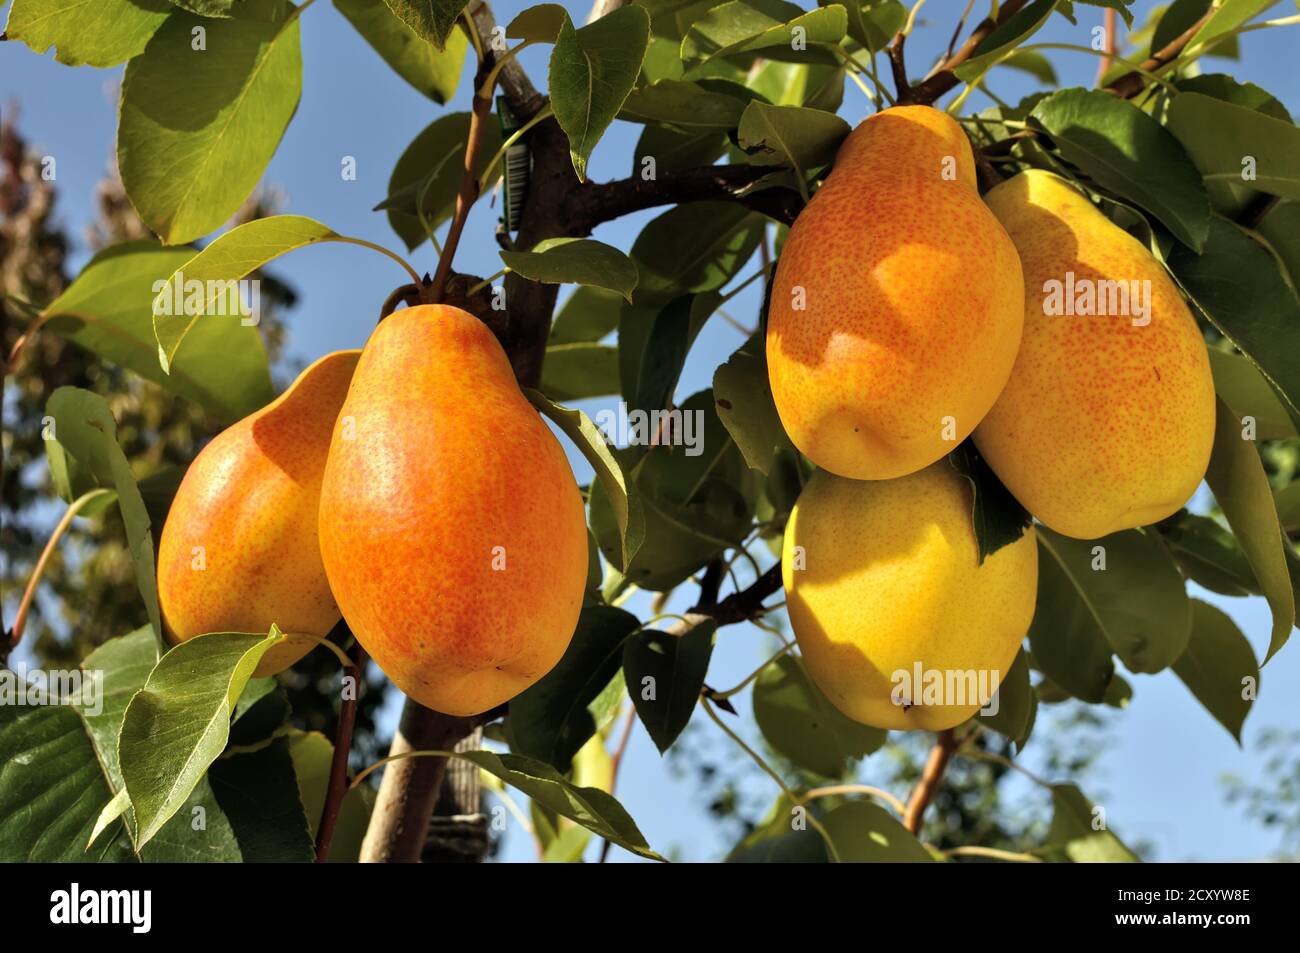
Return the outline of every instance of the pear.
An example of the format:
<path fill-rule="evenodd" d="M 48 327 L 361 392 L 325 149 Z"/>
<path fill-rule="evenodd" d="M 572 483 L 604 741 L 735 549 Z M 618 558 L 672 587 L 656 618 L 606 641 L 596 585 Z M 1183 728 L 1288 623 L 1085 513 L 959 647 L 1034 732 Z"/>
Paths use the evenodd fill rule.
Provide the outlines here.
<path fill-rule="evenodd" d="M 808 673 L 830 701 L 848 717 L 877 728 L 941 730 L 961 724 L 988 702 L 1009 670 L 1035 612 L 1039 552 L 1032 529 L 980 562 L 972 521 L 970 484 L 944 459 L 919 472 L 890 481 L 849 481 L 820 470 L 809 480 L 791 514 L 784 537 L 782 567 L 790 620 Z"/>
<path fill-rule="evenodd" d="M 1107 219 L 1083 194 L 1052 172 L 1029 170 L 992 188 L 985 198 L 1018 247 L 1026 276 L 1025 329 L 1021 350 L 1004 391 L 974 434 L 976 445 L 1001 480 L 1025 508 L 1049 528 L 1075 538 L 1091 539 L 1159 521 L 1177 512 L 1195 492 L 1207 468 L 1215 432 L 1215 391 L 1205 341 L 1181 294 L 1159 263 L 1140 242 Z"/>
<path fill-rule="evenodd" d="M 348 625 L 381 669 L 412 699 L 439 712 L 462 716 L 484 712 L 514 697 L 546 674 L 564 654 L 576 627 L 587 579 L 588 541 L 583 501 L 562 447 L 520 390 L 502 347 L 482 321 L 455 307 L 436 305 L 402 309 L 382 321 L 366 343 L 332 440 L 321 493 L 320 524 L 321 550 L 330 584 Z"/>
<path fill-rule="evenodd" d="M 979 198 L 972 149 L 957 122 L 927 105 L 890 108 L 865 120 L 841 144 L 832 172 L 791 227 L 772 283 L 766 345 L 770 382 L 779 416 L 795 446 L 821 467 L 841 476 L 859 479 L 888 479 L 916 472 L 948 453 L 974 429 L 994 402 L 1011 372 L 1022 330 L 1024 288 L 1019 259 L 1009 237 Z"/>
<path fill-rule="evenodd" d="M 273 622 L 289 637 L 265 653 L 255 675 L 273 675 L 295 663 L 316 644 L 310 637 L 324 638 L 341 617 L 328 585 L 317 536 L 320 489 L 334 425 L 360 354 L 359 350 L 332 353 L 311 364 L 278 399 L 221 432 L 199 453 L 186 472 L 165 519 L 158 552 L 158 593 L 165 634 L 173 643 L 211 632 L 268 632 Z"/>

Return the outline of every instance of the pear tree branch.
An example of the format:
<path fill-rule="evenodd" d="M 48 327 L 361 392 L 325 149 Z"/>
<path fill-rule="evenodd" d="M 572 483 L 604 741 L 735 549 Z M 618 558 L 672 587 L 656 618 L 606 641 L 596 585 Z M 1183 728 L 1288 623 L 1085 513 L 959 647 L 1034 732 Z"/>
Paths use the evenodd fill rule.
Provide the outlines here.
<path fill-rule="evenodd" d="M 903 826 L 915 835 L 919 836 L 923 822 L 924 812 L 938 790 L 949 762 L 959 746 L 953 729 L 947 729 L 939 733 L 929 755 L 921 776 L 907 803 L 903 819 Z"/>

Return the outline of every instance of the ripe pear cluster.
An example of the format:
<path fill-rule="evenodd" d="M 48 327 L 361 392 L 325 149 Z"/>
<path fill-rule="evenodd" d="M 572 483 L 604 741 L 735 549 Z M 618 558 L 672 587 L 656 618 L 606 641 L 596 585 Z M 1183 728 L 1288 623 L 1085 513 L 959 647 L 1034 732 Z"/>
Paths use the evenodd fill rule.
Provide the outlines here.
<path fill-rule="evenodd" d="M 948 699 L 938 706 L 898 691 L 895 672 L 1007 672 L 1033 618 L 1039 554 L 1033 530 L 981 561 L 971 519 L 972 489 L 944 458 L 967 435 L 1008 489 L 1039 522 L 1064 535 L 1089 539 L 1162 520 L 1187 503 L 1207 468 L 1214 430 L 1214 392 L 1206 348 L 1191 313 L 1159 263 L 1070 184 L 1046 171 L 1025 171 L 979 197 L 971 148 L 956 121 L 927 106 L 906 106 L 874 114 L 847 137 L 824 184 L 791 228 L 774 277 L 766 344 L 770 383 L 778 413 L 795 446 L 822 470 L 807 484 L 791 515 L 784 540 L 783 575 L 793 628 L 812 679 L 846 715 L 868 724 L 893 729 L 953 727 L 970 717 L 986 699 Z M 1045 306 L 1045 290 L 1054 282 L 1116 296 L 1119 288 L 1141 294 L 1142 315 L 1061 312 Z"/>
<path fill-rule="evenodd" d="M 852 719 L 883 728 L 940 730 L 962 723 L 989 700 L 901 689 L 897 674 L 978 675 L 991 692 L 1011 666 L 1035 614 L 1039 550 L 1033 529 L 982 559 L 972 522 L 972 489 L 946 456 L 968 436 L 1007 488 L 1041 524 L 1068 536 L 1090 539 L 1167 518 L 1187 502 L 1206 470 L 1215 427 L 1214 392 L 1205 345 L 1186 304 L 1157 261 L 1067 182 L 1045 171 L 1026 171 L 979 196 L 971 147 L 956 121 L 930 107 L 906 105 L 874 114 L 847 137 L 825 182 L 791 228 L 773 279 L 765 346 L 771 390 L 783 425 L 796 447 L 820 468 L 803 489 L 786 526 L 782 567 L 791 620 L 808 672 L 834 704 Z M 583 501 L 561 446 L 520 391 L 501 345 L 477 317 L 437 304 L 401 310 L 382 321 L 362 350 L 330 354 L 307 368 L 281 398 L 217 436 L 188 469 L 164 524 L 158 557 L 159 596 L 166 635 L 176 643 L 207 632 L 283 630 L 289 637 L 265 655 L 257 674 L 274 674 L 297 661 L 342 618 L 382 670 L 412 699 L 446 714 L 469 715 L 491 710 L 541 679 L 563 656 L 577 624 L 588 574 L 588 536 Z M 1107 293 L 1142 288 L 1140 318 L 1047 307 L 1052 284 Z"/>
<path fill-rule="evenodd" d="M 264 656 L 257 675 L 274 674 L 295 663 L 343 617 L 372 659 L 406 694 L 427 707 L 452 715 L 475 715 L 503 703 L 542 677 L 562 657 L 575 629 L 586 583 L 588 552 L 584 504 L 562 447 L 520 391 L 500 343 L 480 320 L 458 308 L 434 305 L 404 309 L 383 320 L 362 351 L 332 353 L 308 367 L 279 399 L 215 437 L 188 468 L 163 527 L 158 560 L 159 597 L 166 634 L 175 643 L 212 631 L 267 631 L 274 622 L 289 636 Z"/>

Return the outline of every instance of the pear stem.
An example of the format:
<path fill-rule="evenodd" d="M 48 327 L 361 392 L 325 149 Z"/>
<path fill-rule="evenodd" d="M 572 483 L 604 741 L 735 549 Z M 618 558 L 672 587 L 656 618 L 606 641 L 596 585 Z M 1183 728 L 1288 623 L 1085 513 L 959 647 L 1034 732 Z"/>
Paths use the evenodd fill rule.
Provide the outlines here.
<path fill-rule="evenodd" d="M 931 750 L 920 779 L 907 804 L 903 819 L 904 827 L 919 837 L 923 821 L 924 812 L 940 786 L 948 764 L 959 745 L 953 729 L 947 729 L 938 733 L 935 743 Z"/>
<path fill-rule="evenodd" d="M 344 687 L 351 678 L 354 691 L 344 693 L 341 701 L 328 786 L 317 831 L 316 850 L 316 863 L 327 863 L 343 801 L 349 789 L 347 773 L 351 745 L 367 656 L 363 646 L 353 638 L 355 642 L 348 653 L 348 665 L 342 671 Z M 339 625 L 351 634 L 345 621 Z"/>

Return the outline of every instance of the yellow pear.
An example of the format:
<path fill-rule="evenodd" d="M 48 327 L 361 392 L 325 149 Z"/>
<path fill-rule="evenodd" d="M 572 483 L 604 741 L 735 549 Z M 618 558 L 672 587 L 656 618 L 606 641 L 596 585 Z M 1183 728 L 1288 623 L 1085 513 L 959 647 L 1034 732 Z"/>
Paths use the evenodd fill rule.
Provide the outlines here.
<path fill-rule="evenodd" d="M 272 675 L 294 664 L 317 643 L 297 636 L 325 637 L 341 617 L 327 582 L 317 537 L 320 487 L 334 425 L 360 354 L 359 350 L 329 354 L 308 367 L 278 399 L 214 437 L 190 465 L 173 500 L 161 534 L 158 556 L 158 594 L 165 633 L 173 643 L 211 632 L 267 632 L 275 622 L 289 638 L 264 654 L 255 675 Z"/>
<path fill-rule="evenodd" d="M 795 446 L 822 468 L 856 479 L 888 479 L 914 472 L 946 455 L 973 430 L 995 401 L 1013 365 L 1021 333 L 1024 289 L 1019 260 L 1008 236 L 979 198 L 970 144 L 956 121 L 927 105 L 890 108 L 865 120 L 844 140 L 828 178 L 792 226 L 780 256 L 771 292 L 766 345 L 770 383 L 780 417 Z"/>
<path fill-rule="evenodd" d="M 329 581 L 346 621 L 369 654 L 402 691 L 425 706 L 454 716 L 481 713 L 509 700 L 546 674 L 562 656 L 575 630 L 586 584 L 588 545 L 583 501 L 562 447 L 519 388 L 504 351 L 488 328 L 475 317 L 455 307 L 435 305 L 400 310 L 382 321 L 365 346 L 332 441 L 321 495 L 320 544 Z"/>
<path fill-rule="evenodd" d="M 1056 175 L 1033 169 L 995 186 L 985 198 L 1018 247 L 1026 281 L 1025 330 L 1020 352 L 1005 390 L 975 433 L 975 443 L 1004 484 L 1033 515 L 1051 529 L 1071 537 L 1090 539 L 1158 521 L 1176 512 L 1193 495 L 1207 468 L 1215 429 L 1214 387 L 1205 342 L 1181 295 L 1165 271 L 1141 243 L 1108 220 L 1084 195 Z"/>
<path fill-rule="evenodd" d="M 944 459 L 919 472 L 891 481 L 848 481 L 820 470 L 810 479 L 793 510 L 785 532 L 782 569 L 790 619 L 807 671 L 822 691 L 847 717 L 878 728 L 942 730 L 962 723 L 987 703 L 1011 666 L 1034 615 L 1039 554 L 1032 529 L 980 562 L 972 523 L 970 483 Z"/>

